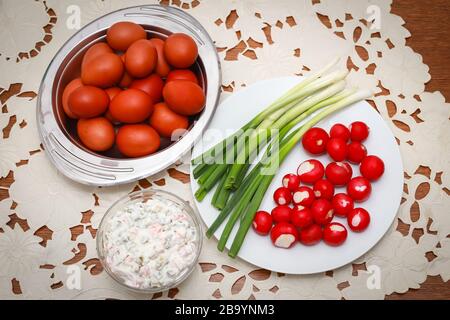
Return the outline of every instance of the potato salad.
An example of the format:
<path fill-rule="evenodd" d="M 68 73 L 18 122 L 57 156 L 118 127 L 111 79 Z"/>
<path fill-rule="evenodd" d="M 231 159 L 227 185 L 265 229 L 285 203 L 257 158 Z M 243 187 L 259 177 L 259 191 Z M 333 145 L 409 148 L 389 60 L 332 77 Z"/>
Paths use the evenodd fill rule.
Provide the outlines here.
<path fill-rule="evenodd" d="M 111 272 L 128 286 L 138 289 L 158 288 L 168 286 L 186 273 L 196 257 L 199 244 L 199 236 L 191 217 L 179 206 L 172 202 L 157 198 L 153 198 L 144 203 L 134 203 L 126 206 L 112 217 L 105 226 L 103 237 L 103 246 L 106 263 Z"/>

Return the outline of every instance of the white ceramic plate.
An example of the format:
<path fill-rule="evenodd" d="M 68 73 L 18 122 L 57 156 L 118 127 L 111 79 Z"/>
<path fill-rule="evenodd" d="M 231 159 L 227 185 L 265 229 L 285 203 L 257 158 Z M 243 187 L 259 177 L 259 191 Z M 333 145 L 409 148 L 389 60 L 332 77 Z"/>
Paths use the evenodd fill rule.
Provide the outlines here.
<path fill-rule="evenodd" d="M 332 125 L 339 122 L 347 125 L 357 120 L 364 121 L 370 128 L 370 136 L 364 143 L 369 153 L 377 155 L 385 161 L 385 172 L 380 180 L 372 184 L 372 196 L 365 203 L 357 204 L 371 213 L 371 224 L 362 234 L 349 231 L 347 241 L 339 247 L 331 247 L 322 242 L 310 247 L 298 244 L 289 249 L 276 248 L 272 244 L 269 236 L 260 236 L 250 229 L 239 253 L 239 257 L 259 267 L 278 272 L 293 274 L 309 274 L 331 270 L 352 262 L 372 248 L 388 230 L 396 215 L 401 199 L 403 184 L 403 169 L 399 149 L 392 133 L 380 115 L 366 102 L 362 101 L 332 115 L 316 125 L 328 131 Z M 301 80 L 297 76 L 260 81 L 230 96 L 219 106 L 208 129 L 219 129 L 222 135 L 228 135 L 241 127 L 272 101 Z M 275 205 L 271 196 L 276 189 L 281 186 L 282 177 L 287 173 L 294 173 L 301 162 L 313 157 L 305 153 L 300 143 L 288 155 L 269 188 L 259 209 L 270 212 Z M 210 204 L 213 192 L 210 192 L 202 202 L 196 202 L 200 214 L 207 226 L 211 225 L 219 212 Z M 220 136 L 207 142 L 203 141 L 203 146 L 199 142 L 194 148 L 194 157 L 221 140 Z M 327 155 L 316 157 L 325 165 L 332 161 Z M 229 249 L 238 227 L 237 223 L 227 244 Z M 194 193 L 198 188 L 198 184 L 192 178 L 192 189 Z M 225 222 L 215 234 L 216 239 L 220 237 Z M 359 167 L 353 166 L 354 176 L 359 175 Z M 333 219 L 347 225 L 346 220 L 337 217 Z M 337 188 L 336 193 L 345 192 L 345 188 Z"/>

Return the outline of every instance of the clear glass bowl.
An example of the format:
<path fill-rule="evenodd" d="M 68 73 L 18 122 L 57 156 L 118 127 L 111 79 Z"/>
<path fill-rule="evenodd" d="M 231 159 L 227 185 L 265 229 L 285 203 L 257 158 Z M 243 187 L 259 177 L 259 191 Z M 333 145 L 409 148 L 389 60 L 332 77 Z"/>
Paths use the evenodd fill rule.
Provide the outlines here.
<path fill-rule="evenodd" d="M 100 260 L 105 270 L 116 282 L 130 290 L 142 293 L 152 293 L 164 291 L 177 286 L 187 278 L 195 268 L 202 248 L 202 226 L 198 215 L 187 202 L 175 195 L 166 191 L 150 189 L 132 192 L 121 198 L 110 207 L 105 214 L 100 223 L 97 234 L 97 252 Z M 180 207 L 181 210 L 191 218 L 191 222 L 197 233 L 195 258 L 187 268 L 171 282 L 164 286 L 147 288 L 136 288 L 125 283 L 123 279 L 112 271 L 106 260 L 106 253 L 104 243 L 104 236 L 107 229 L 108 223 L 115 214 L 120 210 L 131 204 L 149 201 L 149 199 L 158 199 L 166 202 L 170 202 Z"/>

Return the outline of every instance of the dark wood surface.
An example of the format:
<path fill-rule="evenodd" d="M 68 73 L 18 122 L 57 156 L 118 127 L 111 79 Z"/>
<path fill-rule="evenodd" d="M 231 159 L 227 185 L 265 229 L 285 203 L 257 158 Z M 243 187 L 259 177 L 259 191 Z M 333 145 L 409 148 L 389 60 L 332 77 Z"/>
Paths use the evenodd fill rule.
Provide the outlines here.
<path fill-rule="evenodd" d="M 422 55 L 424 63 L 428 65 L 430 69 L 431 80 L 427 84 L 425 90 L 430 92 L 439 91 L 445 96 L 446 102 L 450 102 L 450 34 L 448 25 L 450 16 L 450 0 L 436 0 L 428 1 L 406 0 L 394 0 L 391 8 L 391 12 L 402 17 L 406 22 L 405 27 L 410 31 L 411 36 L 406 42 L 412 49 Z M 428 276 L 426 281 L 422 284 L 420 289 L 416 290 L 410 290 L 404 294 L 393 294 L 387 297 L 387 299 L 450 299 L 450 281 L 444 283 L 439 276 L 434 277 Z"/>
<path fill-rule="evenodd" d="M 406 0 L 394 0 L 392 6 L 391 12 L 400 16 L 406 21 L 405 27 L 410 31 L 411 36 L 406 42 L 413 50 L 419 53 L 423 56 L 423 60 L 430 68 L 431 79 L 426 86 L 426 91 L 441 91 L 446 98 L 446 102 L 450 102 L 450 33 L 448 24 L 450 19 L 450 0 L 432 0 L 428 1 Z"/>

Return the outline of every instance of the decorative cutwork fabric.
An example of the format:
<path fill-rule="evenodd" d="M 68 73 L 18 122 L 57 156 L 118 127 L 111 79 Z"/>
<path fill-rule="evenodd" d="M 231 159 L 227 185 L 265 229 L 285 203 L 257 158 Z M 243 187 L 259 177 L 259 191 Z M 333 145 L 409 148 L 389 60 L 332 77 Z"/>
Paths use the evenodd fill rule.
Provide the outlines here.
<path fill-rule="evenodd" d="M 44 154 L 37 134 L 35 113 L 38 88 L 45 69 L 61 45 L 76 31 L 67 28 L 68 8 L 74 1 L 41 0 L 2 1 L 0 13 L 0 98 L 1 104 L 0 177 L 0 297 L 9 299 L 38 298 L 91 299 L 116 298 L 160 298 L 195 299 L 199 298 L 280 299 L 353 299 L 358 298 L 381 299 L 394 292 L 400 293 L 419 288 L 428 275 L 440 275 L 444 281 L 450 280 L 450 245 L 449 182 L 450 136 L 449 125 L 450 107 L 440 92 L 424 92 L 424 84 L 431 78 L 421 56 L 405 45 L 405 39 L 411 35 L 404 27 L 402 18 L 390 13 L 390 1 L 299 0 L 199 1 L 162 1 L 183 8 L 201 22 L 216 43 L 223 68 L 223 101 L 232 93 L 259 80 L 287 75 L 305 75 L 336 57 L 341 57 L 341 66 L 350 69 L 349 82 L 373 90 L 376 94 L 370 102 L 387 122 L 397 139 L 404 163 L 404 193 L 396 221 L 377 246 L 353 263 L 334 271 L 308 276 L 290 276 L 259 269 L 238 259 L 234 260 L 216 250 L 216 241 L 206 239 L 199 263 L 191 277 L 178 288 L 151 296 L 142 296 L 123 290 L 106 275 L 96 255 L 95 236 L 101 218 L 107 208 L 119 197 L 135 189 L 158 188 L 174 191 L 192 203 L 187 164 L 180 163 L 157 175 L 131 184 L 109 188 L 88 187 L 72 182 L 56 171 Z M 125 6 L 149 4 L 148 0 L 78 1 L 83 25 L 100 16 Z M 379 267 L 381 279 L 379 289 L 367 286 L 373 265 Z M 68 282 L 69 276 L 80 275 L 80 290 Z"/>

